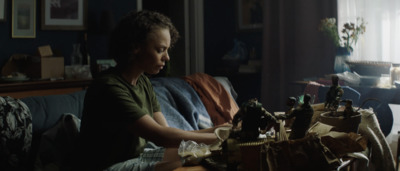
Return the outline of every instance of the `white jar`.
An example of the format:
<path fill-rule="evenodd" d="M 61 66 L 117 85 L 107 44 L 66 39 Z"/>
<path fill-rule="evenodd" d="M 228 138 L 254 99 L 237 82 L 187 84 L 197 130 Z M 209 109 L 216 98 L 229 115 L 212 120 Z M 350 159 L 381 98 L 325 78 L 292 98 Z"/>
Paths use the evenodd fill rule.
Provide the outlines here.
<path fill-rule="evenodd" d="M 391 74 L 391 81 L 392 85 L 394 85 L 394 81 L 400 81 L 400 63 L 393 63 L 391 69 L 390 76 Z"/>

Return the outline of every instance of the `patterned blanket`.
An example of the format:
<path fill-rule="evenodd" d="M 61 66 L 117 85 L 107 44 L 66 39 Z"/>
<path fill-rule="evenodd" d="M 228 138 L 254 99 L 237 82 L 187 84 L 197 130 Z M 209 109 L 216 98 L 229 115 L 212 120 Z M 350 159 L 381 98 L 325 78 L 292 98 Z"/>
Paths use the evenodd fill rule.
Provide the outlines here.
<path fill-rule="evenodd" d="M 32 136 L 32 118 L 29 109 L 22 101 L 7 96 L 5 97 L 0 97 L 0 168 L 3 170 L 24 170 L 29 158 L 29 152 L 31 148 Z"/>

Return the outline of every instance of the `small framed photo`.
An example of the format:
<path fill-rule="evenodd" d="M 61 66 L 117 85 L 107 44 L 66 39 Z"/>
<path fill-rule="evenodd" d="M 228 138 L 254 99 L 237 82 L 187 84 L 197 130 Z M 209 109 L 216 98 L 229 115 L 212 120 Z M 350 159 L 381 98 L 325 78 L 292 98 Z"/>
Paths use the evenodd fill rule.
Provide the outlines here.
<path fill-rule="evenodd" d="M 237 9 L 238 29 L 240 31 L 261 30 L 263 26 L 263 0 L 237 0 Z"/>
<path fill-rule="evenodd" d="M 35 26 L 36 20 L 36 0 L 12 0 L 12 38 L 35 38 L 36 36 L 36 28 L 35 30 L 36 24 Z"/>
<path fill-rule="evenodd" d="M 88 0 L 42 0 L 42 5 L 41 14 L 42 18 L 41 23 L 41 29 L 44 30 L 85 30 L 87 27 L 87 6 Z"/>
<path fill-rule="evenodd" d="M 4 0 L 0 0 L 0 22 L 5 21 L 6 13 L 6 1 Z"/>

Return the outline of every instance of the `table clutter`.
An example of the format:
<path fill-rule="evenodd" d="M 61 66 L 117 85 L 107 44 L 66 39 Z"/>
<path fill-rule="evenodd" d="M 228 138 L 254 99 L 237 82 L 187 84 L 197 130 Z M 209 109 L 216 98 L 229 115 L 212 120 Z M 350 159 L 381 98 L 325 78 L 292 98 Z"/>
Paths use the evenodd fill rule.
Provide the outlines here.
<path fill-rule="evenodd" d="M 337 73 L 340 79 L 344 81 L 346 85 L 355 86 L 367 86 L 390 87 L 394 87 L 394 81 L 399 81 L 397 75 L 396 77 L 396 72 L 391 71 L 397 71 L 396 67 L 398 65 L 390 62 L 378 61 L 371 61 L 347 60 L 345 65 L 349 65 L 350 71 L 346 71 L 341 73 Z M 330 78 L 330 75 L 326 76 Z"/>
<path fill-rule="evenodd" d="M 13 82 L 37 81 L 42 80 L 50 80 L 79 79 L 91 79 L 92 77 L 91 68 L 89 63 L 83 64 L 82 63 L 74 65 L 65 65 L 65 60 L 63 56 L 58 53 L 53 51 L 50 45 L 45 45 L 37 47 L 37 52 L 34 54 L 23 54 L 17 53 L 12 55 L 1 69 L 1 77 L 0 81 L 8 83 Z"/>
<path fill-rule="evenodd" d="M 198 155 L 195 161 L 209 170 L 333 170 L 351 166 L 363 170 L 373 167 L 385 170 L 390 170 L 394 168 L 393 157 L 383 134 L 379 129 L 378 123 L 373 110 L 358 108 L 352 106 L 352 101 L 348 99 L 342 99 L 343 91 L 337 91 L 338 85 L 333 84 L 339 80 L 335 77 L 332 78 L 333 88 L 327 92 L 327 97 L 334 99 L 333 101 L 319 103 L 311 105 L 313 110 L 312 117 L 309 124 L 303 125 L 307 127 L 304 137 L 297 137 L 292 139 L 288 138 L 297 128 L 285 125 L 285 121 L 281 115 L 286 115 L 302 108 L 303 103 L 309 103 L 309 95 L 305 94 L 305 101 L 297 101 L 298 104 L 293 105 L 296 101 L 293 97 L 288 99 L 287 105 L 289 109 L 285 112 L 269 112 L 255 99 L 251 99 L 242 105 L 233 120 L 233 126 L 224 128 L 216 131 L 217 137 L 222 137 L 216 145 L 212 145 L 208 148 L 207 155 Z M 186 155 L 185 158 L 191 157 L 193 162 L 193 155 Z M 185 163 L 189 166 L 194 163 Z"/>

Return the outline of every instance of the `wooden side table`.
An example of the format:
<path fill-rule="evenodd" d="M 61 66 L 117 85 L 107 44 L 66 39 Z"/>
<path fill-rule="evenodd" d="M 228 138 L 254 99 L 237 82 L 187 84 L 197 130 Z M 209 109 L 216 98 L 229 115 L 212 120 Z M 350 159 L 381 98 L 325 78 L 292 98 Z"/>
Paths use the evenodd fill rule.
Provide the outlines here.
<path fill-rule="evenodd" d="M 65 94 L 74 92 L 86 89 L 91 83 L 92 79 L 72 79 L 70 80 L 60 80 L 52 81 L 48 80 L 44 81 L 29 81 L 25 82 L 7 83 L 0 83 L 0 96 L 9 96 L 15 98 L 23 98 L 31 96 L 40 96 L 60 94 Z"/>

